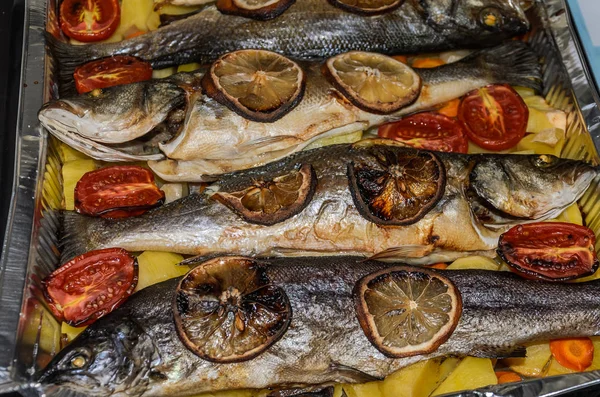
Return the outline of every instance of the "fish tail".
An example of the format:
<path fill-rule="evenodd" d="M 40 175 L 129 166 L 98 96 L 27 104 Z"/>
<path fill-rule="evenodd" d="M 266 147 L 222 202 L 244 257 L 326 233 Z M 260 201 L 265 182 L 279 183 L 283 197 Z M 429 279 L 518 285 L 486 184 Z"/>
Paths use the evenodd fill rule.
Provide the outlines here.
<path fill-rule="evenodd" d="M 97 227 L 105 222 L 103 219 L 86 216 L 73 211 L 63 211 L 63 229 L 62 238 L 60 242 L 61 256 L 61 263 L 64 263 L 71 259 L 94 249 L 98 248 L 98 241 L 108 240 L 108 236 L 104 237 L 98 235 L 99 230 L 101 235 L 107 228 Z"/>
<path fill-rule="evenodd" d="M 499 46 L 478 51 L 474 53 L 465 61 L 480 65 L 483 62 L 488 70 L 493 74 L 495 80 L 499 83 L 531 88 L 538 92 L 542 92 L 542 75 L 541 68 L 538 57 L 528 44 L 518 41 L 510 41 Z"/>

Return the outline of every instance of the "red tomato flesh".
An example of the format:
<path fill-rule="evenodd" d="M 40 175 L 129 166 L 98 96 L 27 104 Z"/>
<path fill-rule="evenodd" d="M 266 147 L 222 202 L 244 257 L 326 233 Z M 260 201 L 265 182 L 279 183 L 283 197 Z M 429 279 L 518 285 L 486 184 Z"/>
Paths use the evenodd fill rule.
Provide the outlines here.
<path fill-rule="evenodd" d="M 458 117 L 465 125 L 469 139 L 482 148 L 490 150 L 505 150 L 514 146 L 525 136 L 529 115 L 529 111 L 525 103 L 516 91 L 508 85 L 491 85 L 468 93 L 461 102 L 458 113 Z"/>
<path fill-rule="evenodd" d="M 136 166 L 112 166 L 86 173 L 78 182 L 75 188 L 75 208 L 77 212 L 93 216 L 99 216 L 107 218 L 119 218 L 139 215 L 150 209 L 160 205 L 164 202 L 165 193 L 156 186 L 152 172 L 142 167 Z"/>
<path fill-rule="evenodd" d="M 406 117 L 396 122 L 380 126 L 378 130 L 378 135 L 383 138 L 388 138 L 403 142 L 408 145 L 416 148 L 435 151 L 450 152 L 467 153 L 468 147 L 468 141 L 464 130 L 462 124 L 458 121 L 441 114 L 426 112 Z"/>
<path fill-rule="evenodd" d="M 81 94 L 97 89 L 143 81 L 148 80 L 152 78 L 152 68 L 150 64 L 131 56 L 115 56 L 108 58 L 102 59 L 90 62 L 76 68 L 74 74 L 74 78 L 77 91 Z"/>
<path fill-rule="evenodd" d="M 63 0 L 60 9 L 60 23 L 62 31 L 69 37 L 84 42 L 92 42 L 106 39 L 114 33 L 120 22 L 120 7 L 117 0 Z"/>
<path fill-rule="evenodd" d="M 110 248 L 92 251 L 77 257 L 64 264 L 44 279 L 42 283 L 45 298 L 52 312 L 58 320 L 67 322 L 70 326 L 81 326 L 88 325 L 112 311 L 122 304 L 134 291 L 138 278 L 137 260 L 121 248 Z"/>
<path fill-rule="evenodd" d="M 569 223 L 553 222 L 541 222 L 515 226 L 499 237 L 498 253 L 510 267 L 512 271 L 526 278 L 553 281 L 563 281 L 593 274 L 597 269 L 599 264 L 595 249 L 595 236 L 593 231 L 586 227 Z"/>

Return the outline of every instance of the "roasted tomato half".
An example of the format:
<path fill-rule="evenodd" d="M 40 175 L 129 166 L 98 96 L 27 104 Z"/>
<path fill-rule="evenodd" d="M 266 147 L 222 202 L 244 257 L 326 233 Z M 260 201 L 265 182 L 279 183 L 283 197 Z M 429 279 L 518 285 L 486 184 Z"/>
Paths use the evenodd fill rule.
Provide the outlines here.
<path fill-rule="evenodd" d="M 75 188 L 75 208 L 77 212 L 93 216 L 99 216 L 107 218 L 121 218 L 140 215 L 152 208 L 161 205 L 165 198 L 165 193 L 156 186 L 152 172 L 139 166 L 111 166 L 86 173 L 78 182 Z"/>
<path fill-rule="evenodd" d="M 490 150 L 505 150 L 514 146 L 525 136 L 529 115 L 529 109 L 517 92 L 508 85 L 491 85 L 471 92 L 466 95 L 459 106 L 458 117 L 465 124 L 469 139 L 482 148 Z"/>
<path fill-rule="evenodd" d="M 88 325 L 117 308 L 134 291 L 138 278 L 137 260 L 126 251 L 120 248 L 110 248 L 92 251 L 77 257 L 64 264 L 48 276 L 42 282 L 44 295 L 51 310 L 57 319 L 66 322 L 72 326 L 81 326 Z"/>
<path fill-rule="evenodd" d="M 84 42 L 92 42 L 106 39 L 114 33 L 120 22 L 120 7 L 117 0 L 63 0 L 60 9 L 60 26 L 65 35 L 76 40 Z"/>
<path fill-rule="evenodd" d="M 441 114 L 428 112 L 413 115 L 396 122 L 380 126 L 378 130 L 378 136 L 385 138 L 390 138 L 404 143 L 413 147 L 428 150 L 447 152 L 467 153 L 468 149 L 468 140 L 461 122 Z"/>
<path fill-rule="evenodd" d="M 552 222 L 541 222 L 515 226 L 499 238 L 498 254 L 504 259 L 514 272 L 526 278 L 553 281 L 563 281 L 593 274 L 597 269 L 599 264 L 595 249 L 595 236 L 593 231 L 586 227 L 570 223 Z"/>
<path fill-rule="evenodd" d="M 108 58 L 102 59 L 90 62 L 76 68 L 74 74 L 74 78 L 77 91 L 81 94 L 97 89 L 143 81 L 148 80 L 152 78 L 152 68 L 150 64 L 131 56 L 115 56 Z"/>

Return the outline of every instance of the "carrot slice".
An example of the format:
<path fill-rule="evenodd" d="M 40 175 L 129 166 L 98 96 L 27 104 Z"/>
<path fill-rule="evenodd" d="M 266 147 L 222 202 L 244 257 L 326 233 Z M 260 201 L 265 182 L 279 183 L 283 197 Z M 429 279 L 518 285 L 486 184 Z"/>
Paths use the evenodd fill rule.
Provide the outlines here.
<path fill-rule="evenodd" d="M 447 268 L 449 264 L 441 262 L 440 263 L 436 263 L 432 265 L 428 266 L 431 268 L 443 270 Z"/>
<path fill-rule="evenodd" d="M 125 39 L 130 39 L 136 37 L 137 37 L 146 33 L 145 31 L 140 30 L 136 30 L 131 33 L 127 34 L 125 37 Z"/>
<path fill-rule="evenodd" d="M 444 65 L 446 63 L 442 60 L 437 58 L 421 58 L 415 60 L 412 65 L 413 68 L 433 68 Z"/>
<path fill-rule="evenodd" d="M 404 55 L 396 55 L 391 57 L 405 64 L 408 64 L 408 57 Z"/>
<path fill-rule="evenodd" d="M 458 113 L 458 109 L 460 104 L 460 99 L 454 99 L 445 103 L 437 112 L 444 115 L 448 117 L 454 118 L 457 117 Z"/>
<path fill-rule="evenodd" d="M 523 380 L 521 376 L 514 372 L 510 371 L 496 371 L 495 373 L 497 377 L 499 385 L 500 384 L 516 382 L 519 382 Z"/>
<path fill-rule="evenodd" d="M 590 338 L 585 337 L 583 338 L 575 338 L 552 340 L 550 343 L 550 349 L 553 356 L 562 366 L 577 371 L 582 371 L 589 367 L 592 363 L 594 352 L 594 347 Z"/>

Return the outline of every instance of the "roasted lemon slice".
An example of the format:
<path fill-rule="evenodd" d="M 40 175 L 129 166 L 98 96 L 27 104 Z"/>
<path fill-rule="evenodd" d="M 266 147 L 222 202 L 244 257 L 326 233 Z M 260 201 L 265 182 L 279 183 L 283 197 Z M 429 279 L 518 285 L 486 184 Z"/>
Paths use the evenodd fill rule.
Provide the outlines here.
<path fill-rule="evenodd" d="M 217 9 L 224 14 L 232 15 L 236 15 L 258 20 L 269 20 L 277 17 L 287 10 L 291 5 L 295 3 L 295 0 L 218 0 L 216 4 Z"/>
<path fill-rule="evenodd" d="M 360 163 L 353 163 L 348 165 L 348 173 L 351 193 L 356 207 L 363 217 L 372 222 L 385 225 L 405 225 L 415 223 L 425 215 L 442 197 L 446 185 L 445 169 L 442 163 L 434 153 L 421 151 L 386 148 L 381 146 L 374 146 L 360 149 L 366 151 L 368 160 Z"/>
<path fill-rule="evenodd" d="M 221 363 L 239 362 L 254 358 L 282 337 L 291 321 L 291 307 L 285 292 L 280 288 L 271 284 L 269 278 L 263 265 L 249 258 L 239 257 L 223 257 L 210 260 L 198 266 L 185 275 L 178 285 L 173 307 L 176 329 L 181 340 L 190 350 L 205 360 Z"/>
<path fill-rule="evenodd" d="M 207 95 L 214 99 L 245 118 L 260 122 L 274 122 L 292 110 L 301 100 L 304 92 L 305 84 L 305 76 L 303 70 L 294 62 L 276 53 L 263 50 L 240 50 L 224 55 L 212 64 L 202 81 L 202 85 Z"/>
<path fill-rule="evenodd" d="M 381 54 L 366 52 L 353 51 L 329 58 L 322 67 L 322 72 L 327 78 L 348 100 L 361 109 L 372 113 L 385 114 L 392 113 L 414 102 L 420 93 L 421 87 L 421 78 L 415 71 L 405 64 L 393 58 Z"/>
<path fill-rule="evenodd" d="M 236 192 L 217 192 L 212 197 L 228 207 L 248 222 L 264 225 L 270 225 L 280 222 L 293 216 L 303 210 L 313 197 L 317 182 L 316 175 L 311 165 L 304 164 L 298 169 L 284 175 L 268 180 L 254 179 L 249 187 Z"/>
<path fill-rule="evenodd" d="M 393 10 L 401 6 L 405 0 L 328 0 L 331 4 L 347 11 L 363 15 L 373 15 L 385 13 Z"/>
<path fill-rule="evenodd" d="M 397 358 L 430 353 L 434 351 L 448 339 L 458 324 L 462 311 L 462 301 L 460 293 L 451 281 L 437 272 L 427 269 L 402 266 L 385 269 L 368 275 L 357 282 L 353 292 L 356 311 L 359 322 L 368 339 L 380 351 L 387 356 Z"/>

